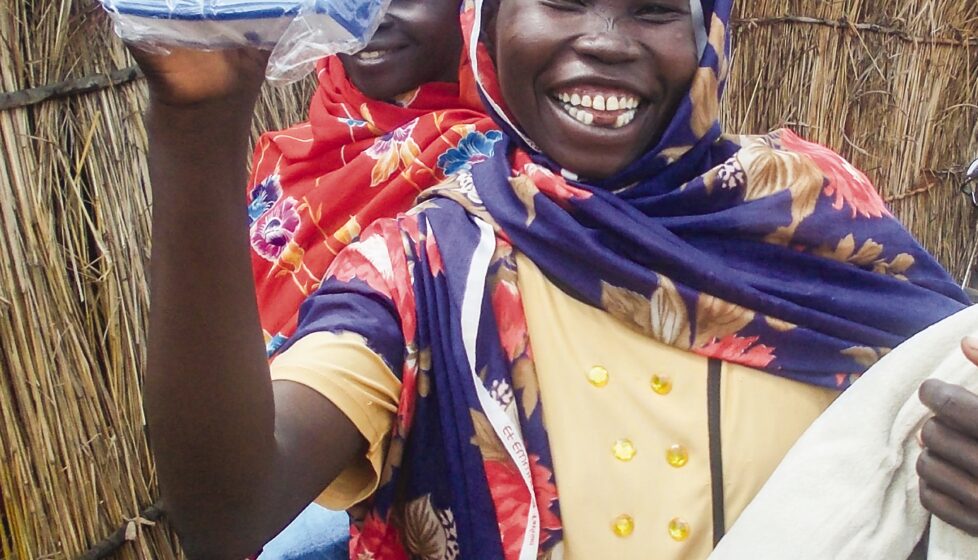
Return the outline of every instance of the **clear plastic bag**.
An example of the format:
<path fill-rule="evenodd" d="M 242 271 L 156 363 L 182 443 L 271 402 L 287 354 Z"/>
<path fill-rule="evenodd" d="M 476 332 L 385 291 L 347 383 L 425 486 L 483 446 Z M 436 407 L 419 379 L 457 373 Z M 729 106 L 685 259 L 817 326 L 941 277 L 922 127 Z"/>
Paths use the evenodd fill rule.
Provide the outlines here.
<path fill-rule="evenodd" d="M 363 48 L 375 32 L 388 8 L 390 0 L 101 0 L 103 6 L 113 17 L 116 31 L 124 40 L 162 49 L 173 46 L 207 49 L 216 49 L 240 46 L 253 46 L 272 51 L 268 69 L 268 78 L 273 81 L 288 82 L 299 79 L 312 69 L 318 59 L 332 54 L 354 52 Z"/>

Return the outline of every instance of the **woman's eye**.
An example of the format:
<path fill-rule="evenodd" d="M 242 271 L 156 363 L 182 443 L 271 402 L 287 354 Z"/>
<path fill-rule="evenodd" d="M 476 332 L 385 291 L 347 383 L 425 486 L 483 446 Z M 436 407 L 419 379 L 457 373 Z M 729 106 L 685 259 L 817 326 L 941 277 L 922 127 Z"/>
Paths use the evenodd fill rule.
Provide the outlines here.
<path fill-rule="evenodd" d="M 576 11 L 586 6 L 586 2 L 583 0 L 544 0 L 542 4 L 554 9 L 564 11 Z"/>
<path fill-rule="evenodd" d="M 669 20 L 681 14 L 679 10 L 674 6 L 669 5 L 662 3 L 651 3 L 642 6 L 636 10 L 635 14 L 638 18 L 651 21 L 660 21 Z"/>

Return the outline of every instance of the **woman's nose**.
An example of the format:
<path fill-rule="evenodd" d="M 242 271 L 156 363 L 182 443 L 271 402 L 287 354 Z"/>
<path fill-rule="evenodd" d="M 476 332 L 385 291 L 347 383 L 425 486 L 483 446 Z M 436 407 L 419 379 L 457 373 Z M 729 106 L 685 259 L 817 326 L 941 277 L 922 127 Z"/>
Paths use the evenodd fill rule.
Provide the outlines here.
<path fill-rule="evenodd" d="M 381 21 L 378 27 L 378 32 L 383 31 L 396 26 L 399 20 L 403 19 L 406 12 L 410 12 L 413 8 L 414 2 L 406 2 L 399 0 L 393 0 L 390 4 Z"/>
<path fill-rule="evenodd" d="M 641 55 L 641 47 L 638 42 L 626 35 L 621 31 L 617 29 L 613 22 L 607 22 L 603 29 L 595 29 L 584 32 L 575 39 L 572 45 L 575 51 L 585 57 L 589 57 L 606 64 L 619 64 L 634 61 Z"/>
<path fill-rule="evenodd" d="M 395 15 L 389 11 L 385 14 L 378 27 L 377 32 L 379 32 L 388 29 L 394 25 L 395 21 Z"/>

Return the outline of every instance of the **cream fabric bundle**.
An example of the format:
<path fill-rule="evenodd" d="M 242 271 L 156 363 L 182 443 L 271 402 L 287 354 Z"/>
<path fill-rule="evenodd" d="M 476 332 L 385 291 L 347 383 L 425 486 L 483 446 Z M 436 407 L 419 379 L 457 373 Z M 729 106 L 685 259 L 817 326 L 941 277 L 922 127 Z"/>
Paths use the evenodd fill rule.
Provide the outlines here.
<path fill-rule="evenodd" d="M 967 335 L 978 335 L 978 306 L 966 309 L 916 335 L 881 360 L 844 394 L 805 432 L 711 556 L 710 560 L 786 560 L 901 560 L 909 557 L 931 517 L 920 503 L 916 462 L 921 450 L 916 435 L 931 413 L 916 396 L 920 384 L 931 377 L 978 391 L 978 369 L 966 359 L 960 349 L 960 340 Z M 978 540 L 936 519 L 932 518 L 928 560 L 973 560 L 978 558 Z"/>

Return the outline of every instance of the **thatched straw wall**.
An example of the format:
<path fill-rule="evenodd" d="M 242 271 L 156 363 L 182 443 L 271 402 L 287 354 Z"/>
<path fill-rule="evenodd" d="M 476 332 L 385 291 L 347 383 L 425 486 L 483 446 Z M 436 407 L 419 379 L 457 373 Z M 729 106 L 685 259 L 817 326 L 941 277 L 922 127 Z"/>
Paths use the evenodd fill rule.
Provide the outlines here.
<path fill-rule="evenodd" d="M 731 92 L 727 99 L 728 125 L 738 131 L 760 131 L 786 123 L 807 137 L 837 149 L 870 175 L 895 212 L 956 277 L 962 278 L 974 239 L 974 216 L 956 189 L 963 169 L 978 153 L 978 4 L 972 0 L 746 0 L 740 3 L 735 37 L 736 55 Z"/>
<path fill-rule="evenodd" d="M 92 90 L 0 111 L 0 559 L 76 558 L 121 527 L 128 529 L 133 542 L 124 546 L 118 558 L 168 559 L 180 557 L 173 537 L 162 524 L 144 524 L 137 516 L 154 517 L 155 479 L 143 431 L 139 392 L 147 307 L 145 270 L 150 213 L 145 164 L 145 136 L 139 117 L 144 104 L 143 85 L 126 70 L 132 64 L 90 0 L 3 0 L 0 4 L 0 107 L 38 101 L 52 89 L 3 95 L 97 75 L 102 79 L 66 84 L 55 90 L 88 85 Z M 873 177 L 897 213 L 956 276 L 962 276 L 973 244 L 975 215 L 957 192 L 955 175 L 978 151 L 978 13 L 976 2 L 956 0 L 744 0 L 736 29 L 737 57 L 727 107 L 732 130 L 762 131 L 784 124 L 842 151 Z M 290 90 L 267 91 L 257 129 L 277 127 L 302 117 L 311 85 L 308 81 Z M 123 82 L 118 87 L 100 88 L 107 81 Z"/>

